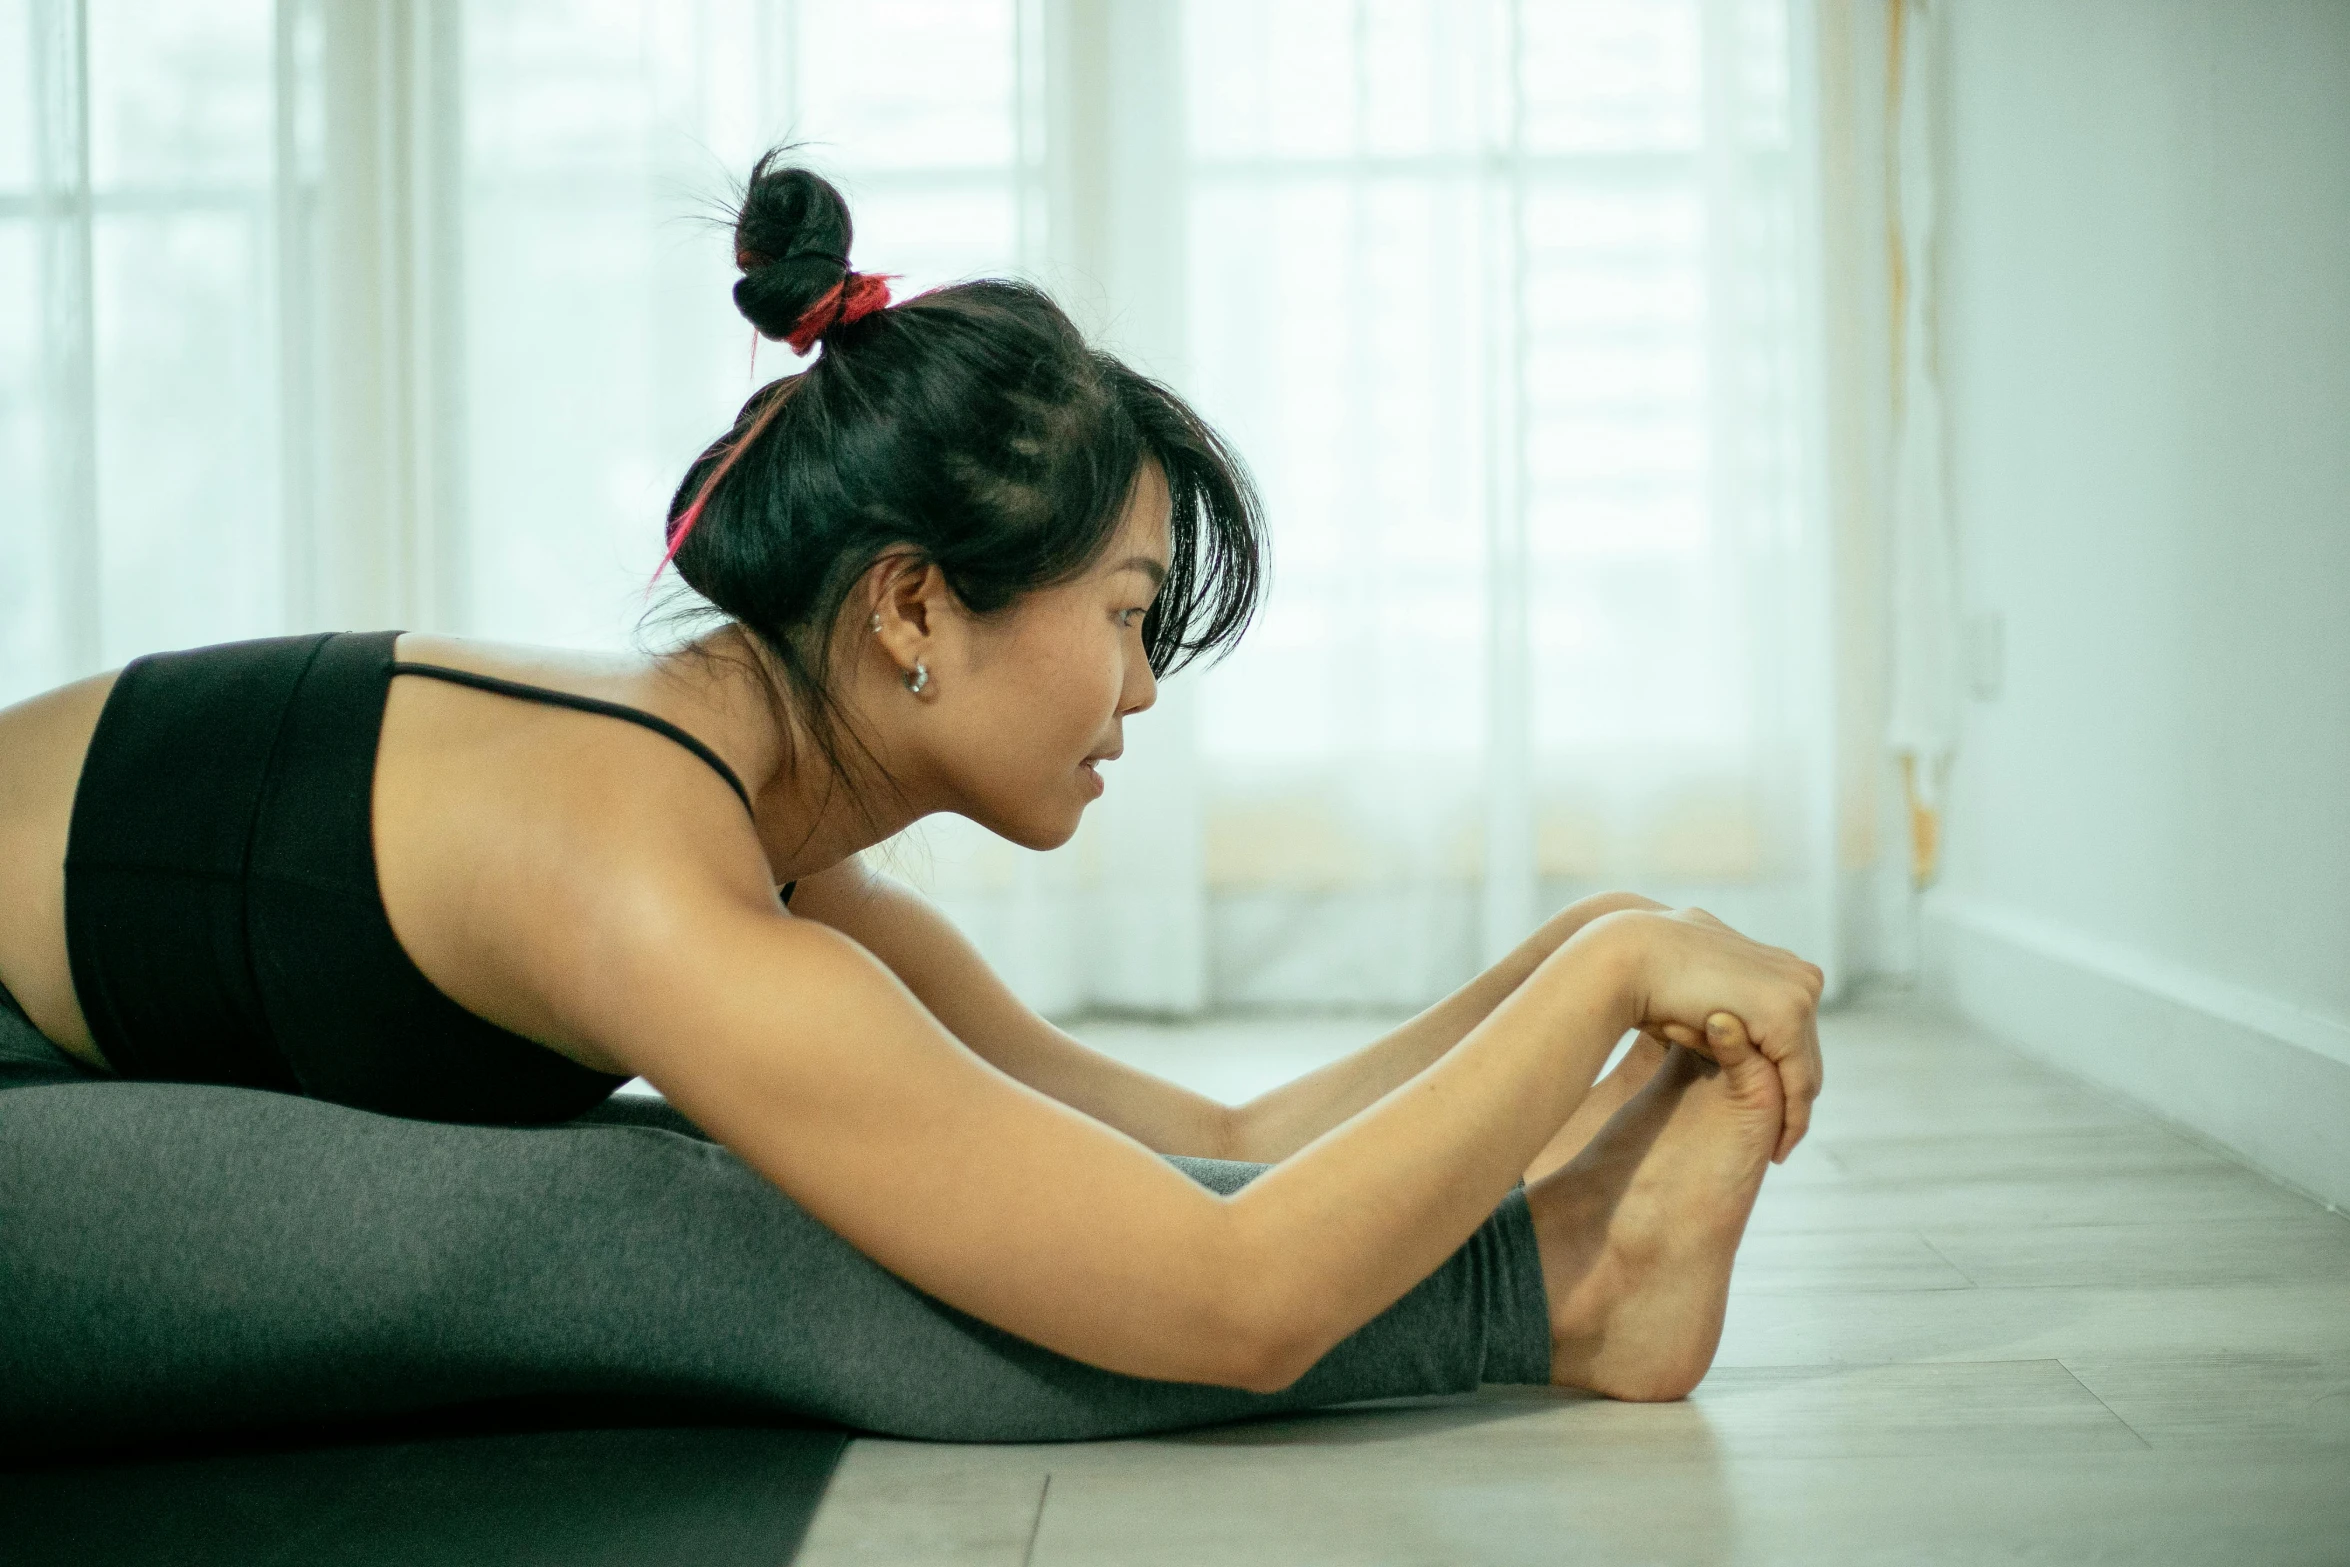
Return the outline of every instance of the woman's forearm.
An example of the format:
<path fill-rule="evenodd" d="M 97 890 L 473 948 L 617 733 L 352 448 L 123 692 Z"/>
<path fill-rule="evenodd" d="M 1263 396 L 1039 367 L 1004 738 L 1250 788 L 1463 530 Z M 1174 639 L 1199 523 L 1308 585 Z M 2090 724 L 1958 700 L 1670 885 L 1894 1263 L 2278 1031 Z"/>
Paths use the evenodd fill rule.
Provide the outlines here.
<path fill-rule="evenodd" d="M 1267 1388 L 1282 1386 L 1442 1263 L 1507 1194 L 1526 1164 L 1589 1093 L 1592 1080 L 1622 1034 L 1637 1022 L 1628 975 L 1637 958 L 1612 921 L 1558 947 L 1442 1057 L 1227 1199 L 1234 1275 L 1254 1281 L 1249 1293 Z"/>
<path fill-rule="evenodd" d="M 1276 1164 L 1426 1069 L 1455 1046 L 1556 951 L 1592 920 L 1622 908 L 1659 909 L 1665 906 L 1633 893 L 1610 892 L 1581 899 L 1558 912 L 1503 959 L 1459 991 L 1358 1051 L 1260 1095 L 1232 1111 L 1229 1158 Z"/>

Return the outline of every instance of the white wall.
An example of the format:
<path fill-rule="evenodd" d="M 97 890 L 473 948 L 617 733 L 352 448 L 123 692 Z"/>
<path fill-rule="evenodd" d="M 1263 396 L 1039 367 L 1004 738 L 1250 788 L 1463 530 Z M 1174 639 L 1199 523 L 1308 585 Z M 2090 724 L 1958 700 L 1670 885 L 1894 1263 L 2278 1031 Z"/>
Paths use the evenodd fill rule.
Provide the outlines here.
<path fill-rule="evenodd" d="M 1967 0 L 1944 11 L 1946 254 L 1942 348 L 1963 595 L 1970 613 L 2004 617 L 2002 689 L 1971 701 L 1953 787 L 1946 874 L 1928 902 L 1928 965 L 1964 1009 L 2023 1044 L 2204 1131 L 2328 1201 L 2350 1204 L 2350 3 L 2338 0 Z"/>

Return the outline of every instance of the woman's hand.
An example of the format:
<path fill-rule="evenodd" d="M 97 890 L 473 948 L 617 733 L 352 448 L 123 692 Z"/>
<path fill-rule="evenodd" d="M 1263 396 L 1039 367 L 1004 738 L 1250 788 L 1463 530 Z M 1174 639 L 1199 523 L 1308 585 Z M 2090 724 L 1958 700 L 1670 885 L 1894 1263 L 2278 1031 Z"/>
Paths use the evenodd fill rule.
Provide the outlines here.
<path fill-rule="evenodd" d="M 1668 911 L 1623 910 L 1604 916 L 1592 926 L 1608 926 L 1607 939 L 1627 943 L 1633 1024 L 1645 1034 L 1709 1054 L 1706 1035 L 1708 1017 L 1726 1012 L 1739 1022 L 1751 1043 L 1780 1071 L 1786 1117 L 1773 1162 L 1783 1162 L 1808 1130 L 1811 1107 L 1823 1080 L 1815 1017 L 1825 977 L 1819 968 L 1786 950 L 1752 941 L 1699 908 Z"/>

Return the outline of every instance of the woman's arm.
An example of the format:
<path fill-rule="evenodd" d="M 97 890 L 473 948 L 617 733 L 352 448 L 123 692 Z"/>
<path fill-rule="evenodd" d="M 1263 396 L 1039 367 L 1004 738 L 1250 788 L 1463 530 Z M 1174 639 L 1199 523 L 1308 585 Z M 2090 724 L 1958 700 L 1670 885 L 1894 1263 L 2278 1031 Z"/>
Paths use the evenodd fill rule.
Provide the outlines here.
<path fill-rule="evenodd" d="M 799 883 L 790 905 L 793 914 L 838 929 L 883 962 L 953 1037 L 1001 1071 L 1164 1154 L 1230 1158 L 1253 1157 L 1234 1150 L 1232 1107 L 1092 1049 L 1033 1011 L 1005 984 L 958 928 L 913 888 L 867 868 L 854 856 Z"/>
<path fill-rule="evenodd" d="M 1816 1060 L 1817 969 L 1716 926 L 1630 909 L 1593 919 L 1549 956 L 1444 1055 L 1228 1198 L 1205 1189 L 1131 1137 L 1015 1079 L 963 1046 L 876 955 L 839 931 L 780 910 L 755 845 L 697 833 L 665 816 L 643 833 L 596 836 L 592 854 L 530 857 L 527 874 L 483 878 L 473 946 L 481 987 L 502 995 L 500 1022 L 648 1079 L 681 1110 L 829 1228 L 918 1289 L 1035 1343 L 1114 1372 L 1257 1389 L 1282 1388 L 1459 1249 L 1578 1103 L 1624 1030 L 1668 1020 L 1702 1028 L 1710 1009 L 1736 1013 L 1767 1056 Z"/>
<path fill-rule="evenodd" d="M 1503 959 L 1449 997 L 1360 1050 L 1258 1096 L 1231 1112 L 1230 1158 L 1275 1164 L 1425 1069 L 1450 1050 L 1554 953 L 1590 921 L 1621 909 L 1661 910 L 1666 906 L 1631 892 L 1610 892 L 1581 899 L 1553 916 Z"/>
<path fill-rule="evenodd" d="M 883 964 L 839 931 L 648 874 L 625 887 L 610 879 L 578 891 L 564 944 L 546 952 L 534 981 L 559 1027 L 647 1077 L 674 1104 L 852 1244 L 924 1292 L 1048 1348 L 1117 1372 L 1260 1389 L 1280 1388 L 1433 1270 L 1477 1228 L 1584 1092 L 1614 1042 L 1633 1021 L 1625 943 L 1593 925 L 1552 955 L 1444 1058 L 1228 1199 L 1207 1191 L 1127 1136 L 1015 1080 L 964 1048 Z"/>

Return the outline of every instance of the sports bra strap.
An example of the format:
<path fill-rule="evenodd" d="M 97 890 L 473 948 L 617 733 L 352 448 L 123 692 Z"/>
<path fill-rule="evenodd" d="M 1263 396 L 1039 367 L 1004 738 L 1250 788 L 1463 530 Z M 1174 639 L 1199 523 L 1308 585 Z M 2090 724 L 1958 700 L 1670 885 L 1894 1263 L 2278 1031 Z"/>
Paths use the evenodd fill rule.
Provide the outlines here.
<path fill-rule="evenodd" d="M 449 667 L 394 660 L 389 667 L 393 673 L 415 673 L 531 700 L 621 718 L 655 730 L 692 751 L 721 775 L 749 811 L 753 805 L 745 787 L 729 765 L 702 741 L 676 725 L 656 715 L 620 704 Z"/>
<path fill-rule="evenodd" d="M 658 716 L 625 705 L 454 668 L 393 659 L 388 666 L 392 673 L 415 673 L 494 692 L 624 719 L 654 730 L 688 748 L 719 773 L 749 811 L 753 809 L 748 792 L 732 768 L 706 744 L 678 726 Z M 796 881 L 785 884 L 780 893 L 781 901 L 788 906 Z"/>

